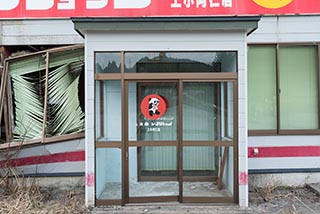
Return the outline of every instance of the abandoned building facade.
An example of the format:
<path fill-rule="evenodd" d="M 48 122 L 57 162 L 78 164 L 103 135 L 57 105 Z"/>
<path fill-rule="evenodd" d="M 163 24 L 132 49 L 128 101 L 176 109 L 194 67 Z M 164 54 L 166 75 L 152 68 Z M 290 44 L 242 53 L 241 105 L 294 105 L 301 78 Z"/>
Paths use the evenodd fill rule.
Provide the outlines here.
<path fill-rule="evenodd" d="M 72 1 L 58 2 L 54 10 L 46 0 L 39 5 L 30 0 L 21 5 L 16 1 L 0 6 L 0 52 L 1 56 L 0 79 L 0 105 L 1 139 L 0 174 L 8 161 L 24 176 L 34 176 L 52 181 L 68 180 L 73 182 L 85 180 L 87 205 L 124 205 L 130 203 L 166 202 L 197 203 L 233 203 L 248 207 L 248 186 L 262 186 L 271 182 L 277 185 L 303 185 L 307 182 L 320 182 L 320 4 L 309 0 L 311 5 L 302 5 L 301 0 L 288 1 L 285 5 L 265 5 L 259 1 L 246 0 L 246 6 L 241 6 L 232 1 L 165 1 L 161 6 L 148 0 L 135 1 L 130 7 L 122 0 L 114 0 L 113 8 L 105 1 L 87 1 L 87 13 L 82 15 L 81 5 L 73 6 Z"/>

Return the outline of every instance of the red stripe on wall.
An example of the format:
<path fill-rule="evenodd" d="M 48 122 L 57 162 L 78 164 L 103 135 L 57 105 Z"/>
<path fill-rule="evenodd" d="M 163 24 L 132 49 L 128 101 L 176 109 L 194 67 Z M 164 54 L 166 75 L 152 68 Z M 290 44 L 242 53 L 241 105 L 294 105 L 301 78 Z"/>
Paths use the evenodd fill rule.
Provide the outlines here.
<path fill-rule="evenodd" d="M 248 147 L 248 158 L 256 158 L 289 157 L 320 157 L 320 146 L 300 146 L 296 147 Z M 77 151 L 73 152 L 69 152 L 53 154 L 40 156 L 34 156 L 16 159 L 8 161 L 0 161 L 0 167 L 4 167 L 7 163 L 8 164 L 13 167 L 30 165 L 41 164 L 55 163 L 70 162 L 74 162 L 85 161 L 85 151 Z M 258 153 L 256 156 L 254 153 L 254 149 L 258 149 Z"/>
<path fill-rule="evenodd" d="M 248 150 L 248 157 L 251 158 L 261 158 L 282 157 L 320 157 L 320 146 L 298 146 L 296 147 L 249 147 Z M 254 154 L 254 149 L 259 152 L 256 154 Z"/>
<path fill-rule="evenodd" d="M 85 151 L 76 151 L 74 152 L 69 152 L 53 154 L 40 156 L 34 156 L 22 158 L 20 158 L 8 161 L 0 161 L 0 167 L 5 167 L 7 163 L 8 165 L 9 166 L 14 167 L 30 165 L 41 164 L 55 163 L 68 162 L 72 162 L 85 161 Z"/>

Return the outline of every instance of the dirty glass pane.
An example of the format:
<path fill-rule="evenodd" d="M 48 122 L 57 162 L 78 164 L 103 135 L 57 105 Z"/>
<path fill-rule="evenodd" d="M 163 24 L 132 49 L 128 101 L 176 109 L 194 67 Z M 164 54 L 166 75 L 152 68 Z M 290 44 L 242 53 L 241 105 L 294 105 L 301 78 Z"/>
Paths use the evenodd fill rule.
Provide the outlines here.
<path fill-rule="evenodd" d="M 43 71 L 46 69 L 46 54 L 36 54 L 38 55 L 34 55 L 25 57 L 21 57 L 20 60 L 10 61 L 9 62 L 9 69 L 10 75 L 22 75 L 29 74 L 34 72 Z"/>
<path fill-rule="evenodd" d="M 319 121 L 318 112 L 319 114 L 318 89 L 318 50 L 317 46 L 301 46 L 299 47 L 280 47 L 280 92 L 280 129 L 290 130 L 309 129 L 319 129 Z"/>
<path fill-rule="evenodd" d="M 183 195 L 187 197 L 233 197 L 234 181 L 234 168 L 233 147 L 183 147 L 183 174 L 184 178 L 183 189 Z M 192 179 L 192 177 L 196 178 L 198 177 L 202 177 L 202 182 L 194 182 L 195 179 Z"/>
<path fill-rule="evenodd" d="M 231 141 L 233 138 L 233 107 L 234 103 L 233 98 L 233 83 L 201 82 L 189 82 L 183 84 L 183 140 L 192 141 Z"/>
<path fill-rule="evenodd" d="M 71 62 L 81 61 L 84 62 L 84 48 L 76 48 L 78 49 L 74 49 L 57 52 L 50 53 L 50 68 L 53 67 L 59 66 L 65 64 L 67 64 Z"/>
<path fill-rule="evenodd" d="M 261 46 L 249 46 L 248 49 L 248 120 L 249 130 L 277 130 L 277 109 L 276 80 L 276 47 L 272 45 L 268 46 L 265 45 Z"/>
<path fill-rule="evenodd" d="M 121 141 L 121 120 L 122 116 L 121 107 L 121 81 L 96 81 L 95 86 L 95 121 L 96 141 Z"/>
<path fill-rule="evenodd" d="M 236 64 L 236 52 L 146 52 L 142 53 L 126 52 L 125 55 L 125 72 L 132 73 L 176 73 L 184 72 L 191 73 L 189 72 L 196 73 L 203 72 L 201 73 L 216 72 L 236 72 L 237 67 Z"/>
<path fill-rule="evenodd" d="M 155 147 L 152 146 L 148 147 L 129 147 L 129 197 L 139 197 L 162 196 L 177 196 L 179 193 L 179 185 L 177 175 L 178 175 L 177 166 L 177 147 Z M 153 178 L 157 178 L 156 182 Z"/>
<path fill-rule="evenodd" d="M 121 153 L 121 149 L 115 148 L 107 148 L 109 149 L 103 148 L 105 149 L 96 149 L 96 199 L 122 199 L 122 172 Z"/>
<path fill-rule="evenodd" d="M 121 53 L 119 52 L 105 52 L 101 53 L 97 52 L 99 53 L 95 53 L 95 73 L 120 73 L 121 71 Z"/>
<path fill-rule="evenodd" d="M 152 141 L 173 140 L 177 140 L 177 83 L 162 83 L 131 82 L 128 85 L 129 129 L 129 141 Z"/>

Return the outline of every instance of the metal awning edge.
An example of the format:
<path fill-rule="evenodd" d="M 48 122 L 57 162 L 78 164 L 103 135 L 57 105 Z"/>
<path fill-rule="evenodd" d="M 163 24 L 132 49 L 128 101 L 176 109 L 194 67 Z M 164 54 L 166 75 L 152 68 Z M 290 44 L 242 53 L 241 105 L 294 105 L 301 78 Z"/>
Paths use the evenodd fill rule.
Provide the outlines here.
<path fill-rule="evenodd" d="M 148 30 L 152 31 L 161 30 L 239 30 L 243 29 L 250 32 L 258 27 L 258 23 L 262 16 L 247 16 L 245 17 L 236 16 L 232 17 L 153 17 L 131 18 L 71 18 L 74 24 L 74 27 L 77 32 L 84 37 L 86 31 L 119 31 L 142 30 Z"/>

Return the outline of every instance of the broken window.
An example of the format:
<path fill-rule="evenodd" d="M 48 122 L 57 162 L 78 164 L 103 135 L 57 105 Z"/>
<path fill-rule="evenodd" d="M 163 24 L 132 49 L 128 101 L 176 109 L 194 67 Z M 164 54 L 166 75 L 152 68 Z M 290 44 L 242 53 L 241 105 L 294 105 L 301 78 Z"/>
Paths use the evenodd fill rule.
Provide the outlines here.
<path fill-rule="evenodd" d="M 30 140 L 41 139 L 43 143 L 47 137 L 51 137 L 78 133 L 84 131 L 84 122 L 83 99 L 79 99 L 79 93 L 82 97 L 83 82 L 84 64 L 84 50 L 82 46 L 69 46 L 71 47 L 58 48 L 12 58 L 6 61 L 6 72 L 8 76 L 7 88 L 9 96 L 8 101 L 9 111 L 11 114 L 11 122 L 12 140 Z"/>

